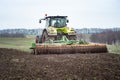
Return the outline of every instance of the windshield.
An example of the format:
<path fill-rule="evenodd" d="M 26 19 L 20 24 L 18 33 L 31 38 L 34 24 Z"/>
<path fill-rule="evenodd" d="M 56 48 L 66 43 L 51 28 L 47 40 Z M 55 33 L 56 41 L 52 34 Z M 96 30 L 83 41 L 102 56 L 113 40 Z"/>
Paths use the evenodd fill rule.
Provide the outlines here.
<path fill-rule="evenodd" d="M 59 28 L 66 26 L 66 18 L 51 18 L 50 22 L 51 24 L 51 26 Z"/>

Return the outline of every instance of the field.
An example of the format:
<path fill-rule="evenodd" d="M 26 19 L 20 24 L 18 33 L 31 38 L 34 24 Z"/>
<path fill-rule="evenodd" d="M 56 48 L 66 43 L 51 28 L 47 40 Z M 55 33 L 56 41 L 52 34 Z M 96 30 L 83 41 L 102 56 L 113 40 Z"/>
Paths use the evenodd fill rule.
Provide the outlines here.
<path fill-rule="evenodd" d="M 34 41 L 35 37 L 33 36 L 27 36 L 27 38 L 2 38 L 1 36 L 0 41 L 0 48 L 9 48 L 18 49 L 24 51 L 30 52 L 30 49 L 28 49 L 32 46 L 31 45 Z"/>
<path fill-rule="evenodd" d="M 35 39 L 34 41 L 35 37 L 36 36 L 27 36 L 27 38 L 0 38 L 0 48 L 11 48 L 20 50 L 28 52 L 30 52 L 30 49 L 28 48 L 30 48 L 32 43 L 34 43 Z M 109 53 L 115 53 L 120 54 L 120 44 L 119 46 L 111 45 L 107 45 L 107 46 Z"/>
<path fill-rule="evenodd" d="M 114 46 L 108 45 L 109 53 L 104 53 L 96 54 L 98 53 L 90 54 L 78 54 L 80 53 L 72 54 L 67 54 L 69 53 L 61 54 L 48 54 L 34 55 L 30 54 L 30 52 L 29 47 L 30 47 L 32 42 L 34 42 L 34 37 L 29 37 L 29 36 L 26 38 L 0 38 L 0 80 L 120 80 L 120 46 Z M 9 48 L 15 48 L 13 49 L 7 49 Z"/>
<path fill-rule="evenodd" d="M 120 45 L 108 45 L 107 47 L 110 53 L 113 53 L 120 54 Z"/>

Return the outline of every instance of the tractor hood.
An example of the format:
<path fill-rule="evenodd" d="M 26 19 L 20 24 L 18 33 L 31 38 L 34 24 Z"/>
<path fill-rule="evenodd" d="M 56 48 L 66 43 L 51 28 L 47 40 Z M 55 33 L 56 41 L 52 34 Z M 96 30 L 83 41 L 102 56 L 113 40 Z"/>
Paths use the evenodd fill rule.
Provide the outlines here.
<path fill-rule="evenodd" d="M 61 28 L 57 28 L 53 27 L 49 26 L 51 27 L 48 27 L 48 34 L 54 34 L 52 35 L 59 33 L 60 32 L 70 35 L 75 35 L 76 32 L 75 31 L 73 28 L 67 27 L 66 26 Z"/>

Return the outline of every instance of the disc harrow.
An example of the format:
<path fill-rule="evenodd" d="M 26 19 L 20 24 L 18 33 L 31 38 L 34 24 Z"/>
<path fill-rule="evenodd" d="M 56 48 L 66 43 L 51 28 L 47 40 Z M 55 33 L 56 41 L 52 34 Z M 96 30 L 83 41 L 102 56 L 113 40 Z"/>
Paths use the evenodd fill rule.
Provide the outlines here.
<path fill-rule="evenodd" d="M 108 52 L 107 48 L 105 44 L 89 44 L 85 42 L 82 42 L 82 45 L 81 42 L 82 41 L 74 40 L 69 40 L 65 37 L 64 36 L 61 40 L 53 41 L 51 40 L 41 44 L 37 44 L 33 43 L 31 49 L 33 49 L 33 54 L 63 54 L 67 53 L 71 54 L 76 53 L 107 53 Z"/>
<path fill-rule="evenodd" d="M 40 47 L 40 45 L 36 45 L 36 48 L 33 49 L 33 53 L 36 54 L 62 54 L 67 53 L 71 54 L 76 53 L 104 53 L 102 52 L 107 53 L 108 52 L 106 46 L 107 45 L 101 44 L 96 44 L 98 45 L 94 44 L 95 45 L 91 44 L 93 45 L 87 44 L 89 45 L 69 45 L 55 46 L 51 45 L 53 46 L 45 46 L 41 45 Z"/>

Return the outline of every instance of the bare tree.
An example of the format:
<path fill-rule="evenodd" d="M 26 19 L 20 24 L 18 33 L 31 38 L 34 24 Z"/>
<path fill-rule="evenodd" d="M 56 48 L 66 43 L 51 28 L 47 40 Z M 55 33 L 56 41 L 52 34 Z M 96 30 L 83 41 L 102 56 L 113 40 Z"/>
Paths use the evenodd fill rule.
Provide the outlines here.
<path fill-rule="evenodd" d="M 120 31 L 114 31 L 108 30 L 110 31 L 106 31 L 101 33 L 92 34 L 90 38 L 92 42 L 106 43 L 110 44 L 114 44 L 118 41 L 120 41 Z"/>
<path fill-rule="evenodd" d="M 11 33 L 13 34 L 7 33 L 2 33 L 1 35 L 0 33 L 0 37 L 4 37 L 17 38 L 24 38 L 26 36 L 24 34 L 20 33 L 13 33 L 15 34 Z"/>

